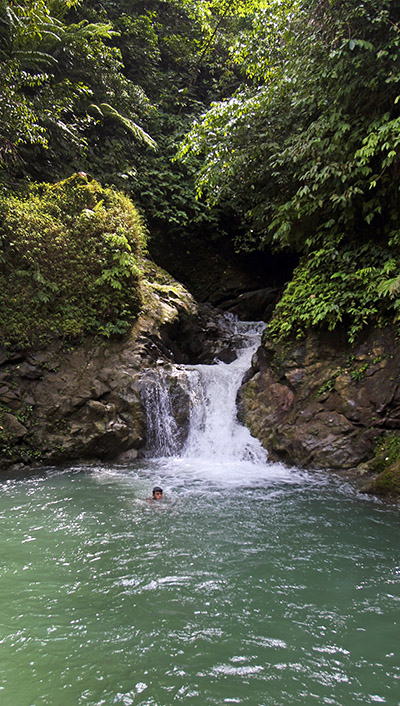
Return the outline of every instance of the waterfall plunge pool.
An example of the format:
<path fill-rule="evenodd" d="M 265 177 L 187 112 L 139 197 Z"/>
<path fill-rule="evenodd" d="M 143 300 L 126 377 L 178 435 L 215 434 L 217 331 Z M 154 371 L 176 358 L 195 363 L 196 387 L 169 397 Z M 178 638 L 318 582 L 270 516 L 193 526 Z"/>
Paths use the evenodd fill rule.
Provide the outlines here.
<path fill-rule="evenodd" d="M 126 465 L 92 464 L 43 469 L 25 477 L 3 477 L 1 483 L 0 594 L 0 703 L 4 706 L 151 706 L 240 704 L 250 706 L 353 706 L 357 704 L 400 705 L 399 628 L 400 588 L 399 511 L 359 494 L 348 484 L 324 474 L 303 472 L 268 462 L 259 444 L 237 422 L 234 410 L 237 385 L 251 357 L 252 344 L 246 345 L 233 365 L 187 367 L 189 398 L 195 400 L 189 433 L 181 449 L 174 448 L 173 427 L 157 417 L 156 405 L 149 458 Z M 164 487 L 165 501 L 149 505 L 145 500 L 157 483 Z M 156 384 L 153 390 L 169 409 L 163 386 Z M 151 448 L 170 455 L 151 458 Z"/>
<path fill-rule="evenodd" d="M 247 464 L 199 465 L 187 459 L 159 459 L 140 462 L 128 467 L 90 465 L 46 470 L 29 478 L 5 480 L 1 485 L 1 620 L 0 703 L 4 706 L 108 706 L 112 704 L 149 706 L 245 704 L 249 706 L 286 706 L 378 704 L 397 706 L 400 701 L 399 639 L 400 569 L 397 510 L 357 495 L 350 486 L 325 476 L 296 472 L 273 465 L 250 470 Z M 144 501 L 155 481 L 164 487 L 165 502 L 151 506 Z"/>

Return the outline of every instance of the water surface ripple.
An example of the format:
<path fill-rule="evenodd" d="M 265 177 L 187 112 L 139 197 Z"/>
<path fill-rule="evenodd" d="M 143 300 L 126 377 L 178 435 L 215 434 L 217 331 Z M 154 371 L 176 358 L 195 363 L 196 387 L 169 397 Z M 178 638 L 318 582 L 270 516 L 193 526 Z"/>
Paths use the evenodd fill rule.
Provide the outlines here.
<path fill-rule="evenodd" d="M 44 470 L 32 478 L 8 478 L 0 484 L 1 500 L 1 620 L 0 703 L 5 706 L 108 706 L 112 704 L 149 706 L 241 704 L 251 706 L 287 706 L 381 704 L 396 706 L 400 703 L 399 632 L 400 587 L 399 511 L 357 495 L 350 486 L 317 474 L 308 474 L 275 465 L 205 463 L 182 457 L 138 462 L 130 467 L 93 465 Z M 162 505 L 152 506 L 144 501 L 154 483 L 162 483 L 166 498 Z"/>

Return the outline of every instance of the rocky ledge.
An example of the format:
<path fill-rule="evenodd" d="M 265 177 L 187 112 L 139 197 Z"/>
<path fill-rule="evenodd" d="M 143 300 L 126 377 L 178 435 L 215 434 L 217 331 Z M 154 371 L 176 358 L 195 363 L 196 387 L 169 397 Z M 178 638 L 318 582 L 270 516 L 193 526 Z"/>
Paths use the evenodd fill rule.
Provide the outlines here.
<path fill-rule="evenodd" d="M 265 338 L 253 361 L 253 376 L 239 391 L 239 407 L 241 419 L 261 441 L 272 459 L 277 459 L 306 468 L 339 470 L 354 469 L 360 474 L 368 473 L 373 466 L 373 458 L 378 440 L 400 429 L 400 369 L 399 342 L 393 329 L 389 327 L 368 331 L 357 345 L 350 345 L 342 333 L 310 335 L 303 341 L 284 345 L 275 343 Z"/>
<path fill-rule="evenodd" d="M 231 333 L 216 310 L 196 303 L 188 291 L 160 268 L 148 262 L 146 279 L 142 284 L 145 303 L 143 311 L 127 338 L 114 341 L 91 337 L 75 342 L 58 339 L 31 350 L 0 349 L 0 468 L 21 467 L 35 463 L 59 463 L 71 460 L 125 458 L 134 458 L 145 444 L 146 434 L 143 408 L 140 395 L 140 381 L 144 370 L 171 361 L 182 363 L 210 362 L 216 357 L 229 360 Z"/>

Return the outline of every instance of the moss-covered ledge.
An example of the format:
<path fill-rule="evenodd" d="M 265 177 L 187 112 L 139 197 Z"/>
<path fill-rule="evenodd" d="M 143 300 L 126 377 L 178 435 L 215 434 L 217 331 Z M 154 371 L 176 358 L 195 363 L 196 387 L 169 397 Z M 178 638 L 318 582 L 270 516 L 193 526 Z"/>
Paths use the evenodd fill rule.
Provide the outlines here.
<path fill-rule="evenodd" d="M 376 444 L 374 456 L 367 462 L 359 466 L 358 471 L 363 480 L 361 488 L 362 492 L 383 497 L 400 499 L 400 433 L 396 432 L 391 432 L 381 437 Z"/>
<path fill-rule="evenodd" d="M 390 465 L 383 471 L 378 474 L 368 482 L 368 484 L 363 488 L 363 492 L 384 497 L 400 499 L 400 460 Z"/>
<path fill-rule="evenodd" d="M 145 441 L 144 416 L 139 394 L 139 379 L 144 368 L 173 359 L 171 334 L 177 327 L 181 316 L 195 316 L 198 308 L 189 292 L 166 273 L 151 262 L 143 261 L 141 289 L 143 300 L 142 310 L 126 335 L 106 338 L 100 335 L 85 335 L 77 337 L 58 337 L 23 348 L 19 346 L 0 346 L 0 468 L 8 468 L 16 464 L 55 463 L 75 459 L 115 458 L 119 454 L 127 452 L 134 457 Z"/>

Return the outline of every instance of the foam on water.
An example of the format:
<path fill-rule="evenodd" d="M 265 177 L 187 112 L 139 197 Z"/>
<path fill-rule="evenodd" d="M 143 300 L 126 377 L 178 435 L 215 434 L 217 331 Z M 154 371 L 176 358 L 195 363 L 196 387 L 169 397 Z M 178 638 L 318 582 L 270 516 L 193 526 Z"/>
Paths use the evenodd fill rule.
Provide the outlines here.
<path fill-rule="evenodd" d="M 277 483 L 290 484 L 308 481 L 311 475 L 296 469 L 290 469 L 279 463 L 266 463 L 262 464 L 249 461 L 216 460 L 212 461 L 207 458 L 200 458 L 184 456 L 182 457 L 152 459 L 152 468 L 154 473 L 172 486 L 193 484 L 197 482 L 204 487 L 228 487 L 233 488 L 266 486 Z"/>

